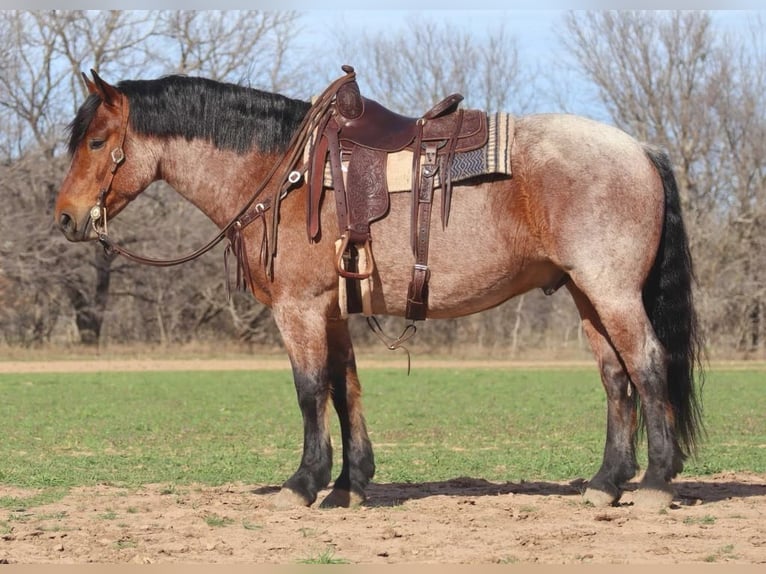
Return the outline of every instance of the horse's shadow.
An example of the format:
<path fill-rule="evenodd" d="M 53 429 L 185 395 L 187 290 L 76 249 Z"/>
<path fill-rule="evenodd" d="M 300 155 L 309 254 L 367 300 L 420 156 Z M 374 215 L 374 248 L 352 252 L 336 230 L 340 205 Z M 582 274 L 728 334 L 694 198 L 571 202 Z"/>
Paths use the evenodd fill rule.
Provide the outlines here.
<path fill-rule="evenodd" d="M 458 477 L 451 479 L 440 481 L 417 483 L 371 483 L 367 489 L 368 500 L 364 504 L 371 507 L 391 507 L 398 506 L 405 502 L 435 496 L 473 497 L 480 496 L 496 496 L 512 494 L 531 494 L 545 496 L 580 496 L 584 491 L 586 484 L 584 480 L 576 480 L 569 483 L 559 483 L 538 481 L 514 483 L 510 482 L 491 482 L 484 479 L 468 477 Z"/>
<path fill-rule="evenodd" d="M 408 501 L 438 496 L 464 497 L 516 495 L 561 496 L 581 497 L 587 486 L 587 480 L 577 479 L 567 483 L 561 482 L 534 481 L 510 482 L 491 482 L 484 479 L 468 477 L 458 477 L 442 481 L 414 483 L 371 483 L 367 489 L 368 500 L 363 505 L 370 507 L 396 507 Z M 675 503 L 682 505 L 690 505 L 717 502 L 733 498 L 766 497 L 766 482 L 730 480 L 726 481 L 718 481 L 712 479 L 680 480 L 674 483 L 676 490 Z M 265 486 L 252 491 L 256 494 L 273 494 L 279 491 L 279 486 Z M 638 485 L 634 480 L 624 486 L 626 492 L 635 491 Z"/>
<path fill-rule="evenodd" d="M 698 479 L 678 482 L 676 486 L 678 497 L 687 500 L 697 500 L 703 503 L 717 502 L 729 499 L 757 497 L 766 497 L 766 481 L 756 482 L 733 480 L 721 481 Z"/>
<path fill-rule="evenodd" d="M 582 495 L 586 484 L 584 480 L 575 480 L 568 484 L 548 482 L 495 483 L 482 479 L 467 477 L 458 477 L 442 481 L 411 483 L 407 482 L 391 483 L 370 483 L 366 489 L 367 501 L 362 504 L 369 507 L 396 507 L 408 501 L 442 495 L 459 497 L 494 496 L 513 494 L 526 494 L 574 496 Z M 256 495 L 271 495 L 279 492 L 280 486 L 266 485 L 251 490 Z"/>

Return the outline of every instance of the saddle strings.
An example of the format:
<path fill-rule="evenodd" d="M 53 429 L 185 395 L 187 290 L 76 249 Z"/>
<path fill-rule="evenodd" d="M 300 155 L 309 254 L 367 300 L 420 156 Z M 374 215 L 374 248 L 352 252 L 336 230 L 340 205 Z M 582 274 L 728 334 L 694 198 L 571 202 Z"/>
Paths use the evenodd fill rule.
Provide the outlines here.
<path fill-rule="evenodd" d="M 344 67 L 345 75 L 335 80 L 316 100 L 304 118 L 299 128 L 295 133 L 288 147 L 287 172 L 285 177 L 289 179 L 292 167 L 298 164 L 299 159 L 303 154 L 312 136 L 318 129 L 321 124 L 327 120 L 328 114 L 332 113 L 331 106 L 340 87 L 355 79 L 356 75 L 353 69 Z M 273 198 L 271 232 L 271 236 L 268 246 L 266 269 L 267 276 L 273 280 L 273 265 L 277 247 L 277 235 L 280 203 L 287 193 L 276 192 Z M 309 162 L 302 162 L 300 168 L 294 171 L 302 175 L 308 168 Z"/>
<path fill-rule="evenodd" d="M 366 317 L 367 324 L 370 329 L 384 344 L 388 350 L 393 351 L 401 349 L 407 354 L 407 374 L 409 377 L 411 370 L 411 355 L 409 349 L 403 345 L 416 334 L 417 328 L 414 322 L 408 323 L 399 336 L 395 338 L 391 337 L 384 332 L 380 323 L 376 316 L 372 315 Z"/>

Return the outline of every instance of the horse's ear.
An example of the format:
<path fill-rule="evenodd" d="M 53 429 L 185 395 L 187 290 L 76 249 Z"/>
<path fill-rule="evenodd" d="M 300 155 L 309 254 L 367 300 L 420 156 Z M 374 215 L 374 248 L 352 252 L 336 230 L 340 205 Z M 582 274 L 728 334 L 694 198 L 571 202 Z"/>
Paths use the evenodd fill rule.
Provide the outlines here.
<path fill-rule="evenodd" d="M 93 94 L 98 92 L 97 88 L 93 81 L 90 80 L 87 75 L 83 72 L 81 72 L 81 75 L 84 81 L 84 83 L 87 89 L 89 94 Z"/>
<path fill-rule="evenodd" d="M 101 97 L 105 104 L 112 106 L 117 104 L 120 99 L 120 92 L 113 86 L 109 84 L 100 77 L 95 70 L 91 69 L 91 73 L 93 77 L 95 90 Z"/>

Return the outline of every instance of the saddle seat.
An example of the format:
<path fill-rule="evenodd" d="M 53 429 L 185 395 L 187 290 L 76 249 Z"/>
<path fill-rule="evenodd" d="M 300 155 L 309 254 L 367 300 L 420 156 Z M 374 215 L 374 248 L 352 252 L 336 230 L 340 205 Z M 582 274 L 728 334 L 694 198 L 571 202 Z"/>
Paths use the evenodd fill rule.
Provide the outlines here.
<path fill-rule="evenodd" d="M 339 115 L 338 122 L 340 127 L 339 142 L 344 149 L 349 149 L 356 145 L 379 151 L 393 153 L 408 148 L 414 151 L 414 144 L 420 133 L 421 142 L 438 141 L 444 142 L 453 138 L 457 138 L 457 145 L 454 151 L 466 151 L 484 145 L 486 129 L 486 114 L 478 110 L 463 110 L 461 126 L 457 127 L 458 107 L 464 98 L 460 93 L 450 94 L 418 118 L 405 116 L 392 111 L 374 100 L 361 96 L 356 82 L 351 82 L 342 86 L 337 95 L 336 110 Z"/>

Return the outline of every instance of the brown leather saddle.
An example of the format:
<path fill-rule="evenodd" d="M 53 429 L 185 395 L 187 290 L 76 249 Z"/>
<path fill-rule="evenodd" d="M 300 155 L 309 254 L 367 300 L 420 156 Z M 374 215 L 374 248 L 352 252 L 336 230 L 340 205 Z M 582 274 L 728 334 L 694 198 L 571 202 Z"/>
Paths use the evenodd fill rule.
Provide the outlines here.
<path fill-rule="evenodd" d="M 479 110 L 465 110 L 458 107 L 463 98 L 460 94 L 451 94 L 418 118 L 400 115 L 361 95 L 352 66 L 342 66 L 348 80 L 337 91 L 332 112 L 319 127 L 319 136 L 311 151 L 311 178 L 308 205 L 308 232 L 310 240 L 317 241 L 320 233 L 319 208 L 324 180 L 324 167 L 329 155 L 341 240 L 337 253 L 336 270 L 350 282 L 368 278 L 374 272 L 374 261 L 372 257 L 370 224 L 386 216 L 390 205 L 386 175 L 387 156 L 406 149 L 412 151 L 412 200 L 411 243 L 415 259 L 412 279 L 409 287 L 406 317 L 415 320 L 426 319 L 429 273 L 427 261 L 431 213 L 436 176 L 441 186 L 442 226 L 448 223 L 452 187 L 450 168 L 455 153 L 474 150 L 487 144 L 487 114 Z M 348 312 L 359 312 L 362 306 L 350 297 Z M 358 253 L 364 249 L 366 264 L 362 270 L 358 268 Z"/>

